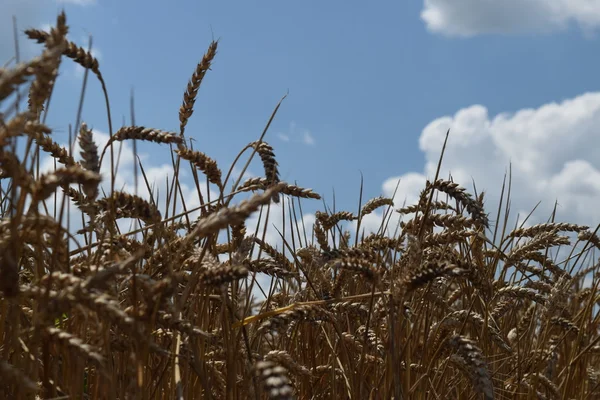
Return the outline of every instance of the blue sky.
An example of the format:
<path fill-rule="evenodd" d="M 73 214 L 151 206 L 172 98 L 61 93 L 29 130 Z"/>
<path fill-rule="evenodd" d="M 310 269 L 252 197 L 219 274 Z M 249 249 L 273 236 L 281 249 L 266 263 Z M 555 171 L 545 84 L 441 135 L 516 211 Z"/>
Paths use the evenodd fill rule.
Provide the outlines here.
<path fill-rule="evenodd" d="M 596 28 L 600 26 L 600 4 L 584 0 L 509 0 L 499 3 L 471 0 L 286 2 L 276 1 L 205 2 L 182 0 L 172 2 L 104 0 L 89 1 L 3 0 L 0 6 L 0 61 L 12 57 L 11 15 L 16 14 L 20 30 L 54 24 L 56 13 L 64 6 L 70 27 L 70 39 L 85 47 L 90 33 L 108 86 L 114 125 L 129 124 L 129 92 L 135 88 L 136 124 L 178 132 L 178 111 L 187 81 L 213 37 L 220 39 L 218 54 L 203 83 L 186 134 L 195 138 L 194 147 L 215 158 L 225 170 L 243 146 L 258 138 L 277 101 L 290 90 L 266 138 L 276 151 L 282 179 L 315 189 L 331 204 L 331 191 L 335 188 L 337 208 L 356 210 L 361 171 L 364 176 L 365 198 L 391 194 L 398 178 L 402 178 L 396 205 L 417 195 L 439 154 L 445 130 L 452 129 L 443 174 L 451 173 L 458 182 L 471 190 L 471 178 L 491 195 L 487 208 L 494 213 L 503 175 L 512 161 L 515 178 L 515 212 L 529 212 L 541 199 L 540 220 L 547 218 L 557 198 L 560 204 L 559 217 L 595 226 L 600 219 L 600 211 L 592 210 L 600 192 L 600 158 L 591 148 L 599 144 L 600 100 L 600 54 Z M 48 121 L 63 142 L 70 123 L 74 124 L 82 74 L 65 59 Z M 99 131 L 108 132 L 99 82 L 90 77 L 83 114 L 84 121 Z M 171 163 L 167 149 L 150 144 L 141 146 L 149 166 Z M 39 48 L 20 35 L 23 58 L 29 58 Z M 258 159 L 251 169 L 254 174 L 262 173 Z"/>

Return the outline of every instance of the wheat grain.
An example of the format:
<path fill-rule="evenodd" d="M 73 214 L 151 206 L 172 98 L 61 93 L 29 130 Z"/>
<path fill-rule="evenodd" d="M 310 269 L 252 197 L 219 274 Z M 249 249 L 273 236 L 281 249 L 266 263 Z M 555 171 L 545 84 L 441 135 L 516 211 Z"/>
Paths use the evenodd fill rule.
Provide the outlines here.
<path fill-rule="evenodd" d="M 257 376 L 263 383 L 263 387 L 266 392 L 269 399 L 276 400 L 283 400 L 292 399 L 293 389 L 289 380 L 286 369 L 272 361 L 268 361 L 258 361 L 254 366 L 255 372 Z"/>
<path fill-rule="evenodd" d="M 394 204 L 393 199 L 384 197 L 377 197 L 372 199 L 365 203 L 361 210 L 361 215 L 366 215 L 370 214 L 377 209 L 381 207 L 386 205 L 392 207 Z"/>
<path fill-rule="evenodd" d="M 201 171 L 206 175 L 209 182 L 215 184 L 222 190 L 221 172 L 217 165 L 216 161 L 215 161 L 203 153 L 201 152 L 183 148 L 175 151 L 182 158 L 186 160 L 191 162 L 195 167 Z"/>
<path fill-rule="evenodd" d="M 457 350 L 457 353 L 461 360 L 465 361 L 465 366 L 472 374 L 471 378 L 475 390 L 484 395 L 484 398 L 489 399 L 494 399 L 494 393 L 493 386 L 485 360 L 481 351 L 471 339 L 458 335 L 454 336 L 447 342 L 450 347 Z"/>
<path fill-rule="evenodd" d="M 193 113 L 193 109 L 196 99 L 197 94 L 203 79 L 206 73 L 210 68 L 212 62 L 216 54 L 218 45 L 218 41 L 212 41 L 206 53 L 198 64 L 189 82 L 188 82 L 186 90 L 184 94 L 183 103 L 179 110 L 180 130 L 180 134 L 183 135 L 186 126 L 189 119 Z"/>

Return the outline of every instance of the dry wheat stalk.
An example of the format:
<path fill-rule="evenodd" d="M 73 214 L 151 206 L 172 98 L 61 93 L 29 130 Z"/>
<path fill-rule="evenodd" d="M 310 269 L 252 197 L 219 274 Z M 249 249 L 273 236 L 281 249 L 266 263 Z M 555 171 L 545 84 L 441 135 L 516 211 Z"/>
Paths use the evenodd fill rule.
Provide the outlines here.
<path fill-rule="evenodd" d="M 465 271 L 454 264 L 446 262 L 431 262 L 412 272 L 412 273 L 403 279 L 402 285 L 408 293 L 426 284 L 439 277 L 446 276 L 459 276 L 464 275 Z"/>
<path fill-rule="evenodd" d="M 39 134 L 35 136 L 35 141 L 44 151 L 48 153 L 53 157 L 59 162 L 68 167 L 76 165 L 75 161 L 65 148 L 62 147 L 47 136 L 43 134 Z"/>
<path fill-rule="evenodd" d="M 253 238 L 254 242 L 258 244 L 261 250 L 268 254 L 273 260 L 283 268 L 290 271 L 294 269 L 292 264 L 289 259 L 285 257 L 285 255 L 281 253 L 273 247 L 264 241 L 260 239 L 255 237 Z"/>
<path fill-rule="evenodd" d="M 355 303 L 347 301 L 342 302 L 338 302 L 329 304 L 327 309 L 332 312 L 334 315 L 338 314 L 355 315 L 359 316 L 364 317 L 368 314 L 369 310 L 365 304 L 361 303 Z"/>
<path fill-rule="evenodd" d="M 127 126 L 119 129 L 107 142 L 102 152 L 101 159 L 102 160 L 106 151 L 115 141 L 134 140 L 150 141 L 156 143 L 175 144 L 179 146 L 183 145 L 184 141 L 182 137 L 172 132 L 168 132 L 141 126 Z"/>
<path fill-rule="evenodd" d="M 25 168 L 15 154 L 1 150 L 0 151 L 0 163 L 2 170 L 2 178 L 12 178 L 14 185 L 19 187 L 27 192 L 31 192 L 34 187 L 34 182 L 32 176 Z"/>
<path fill-rule="evenodd" d="M 254 148 L 259 155 L 261 159 L 265 173 L 265 177 L 269 186 L 280 182 L 278 166 L 272 146 L 262 140 L 261 142 L 253 142 L 248 145 L 249 147 Z M 279 197 L 277 194 L 273 199 L 274 203 L 279 203 Z"/>
<path fill-rule="evenodd" d="M 324 231 L 320 221 L 318 219 L 315 223 L 313 228 L 315 237 L 320 247 L 323 252 L 327 252 L 331 251 L 331 249 L 329 245 L 327 237 L 327 233 Z"/>
<path fill-rule="evenodd" d="M 552 382 L 549 378 L 544 375 L 540 373 L 533 373 L 529 374 L 525 374 L 524 377 L 529 383 L 532 387 L 536 387 L 534 383 L 540 383 L 550 392 L 551 398 L 558 399 L 562 397 L 559 389 L 556 384 Z"/>
<path fill-rule="evenodd" d="M 193 113 L 193 109 L 196 99 L 197 94 L 203 79 L 206 73 L 210 68 L 212 62 L 216 54 L 218 45 L 218 41 L 212 41 L 206 53 L 198 64 L 189 82 L 188 82 L 186 90 L 184 94 L 183 103 L 179 110 L 180 130 L 180 134 L 183 135 L 185 128 L 189 119 Z"/>
<path fill-rule="evenodd" d="M 588 241 L 594 245 L 596 247 L 600 249 L 600 238 L 595 234 L 589 231 L 583 231 L 578 233 L 578 239 L 581 241 Z"/>
<path fill-rule="evenodd" d="M 201 152 L 183 148 L 175 151 L 182 158 L 190 162 L 207 176 L 208 181 L 216 185 L 222 190 L 221 171 L 217 165 L 216 161 Z"/>
<path fill-rule="evenodd" d="M 67 186 L 74 183 L 83 185 L 84 186 L 98 185 L 101 179 L 100 175 L 97 173 L 85 170 L 78 166 L 70 166 L 72 167 L 61 168 L 56 170 L 52 173 L 41 175 L 33 190 L 33 200 L 34 204 L 47 198 L 60 186 Z"/>
<path fill-rule="evenodd" d="M 246 265 L 249 271 L 257 273 L 263 273 L 272 276 L 284 279 L 287 278 L 294 278 L 298 279 L 298 274 L 295 272 L 281 267 L 279 263 L 278 263 L 273 260 L 268 260 L 263 259 L 257 260 L 247 261 Z"/>
<path fill-rule="evenodd" d="M 521 259 L 524 255 L 530 252 L 548 248 L 553 246 L 564 245 L 569 245 L 570 243 L 569 238 L 565 236 L 558 236 L 555 230 L 541 233 L 533 238 L 528 242 L 519 246 L 514 247 L 507 255 L 506 258 L 509 263 L 515 260 Z"/>
<path fill-rule="evenodd" d="M 0 377 L 6 382 L 13 382 L 21 388 L 28 392 L 34 392 L 38 390 L 37 386 L 25 373 L 14 366 L 3 360 L 0 360 Z"/>
<path fill-rule="evenodd" d="M 508 234 L 508 237 L 533 237 L 538 235 L 542 233 L 555 231 L 556 232 L 562 231 L 575 232 L 582 232 L 590 228 L 586 226 L 580 226 L 575 224 L 565 223 L 544 223 L 535 225 L 525 228 L 519 228 L 514 230 Z"/>
<path fill-rule="evenodd" d="M 87 215 L 92 215 L 96 213 L 97 209 L 97 205 L 93 201 L 93 199 L 88 198 L 81 192 L 77 190 L 72 187 L 68 186 L 69 187 L 62 187 L 63 192 L 67 195 L 82 212 Z"/>
<path fill-rule="evenodd" d="M 382 251 L 403 251 L 404 249 L 402 242 L 403 242 L 404 237 L 395 238 L 391 238 L 383 236 L 377 234 L 373 234 L 364 238 L 360 244 L 361 247 L 365 247 L 371 250 Z"/>
<path fill-rule="evenodd" d="M 43 70 L 48 68 L 47 65 L 54 63 L 56 59 L 60 56 L 63 50 L 63 46 L 57 46 L 45 50 L 40 57 L 39 55 L 26 63 L 21 63 L 10 69 L 6 69 L 0 68 L 0 101 L 2 101 L 13 93 L 18 86 L 26 82 L 30 78 L 37 75 Z"/>
<path fill-rule="evenodd" d="M 245 238 L 246 238 L 246 234 L 247 230 L 246 227 L 245 222 L 242 222 L 237 224 L 231 225 L 231 243 L 233 246 L 238 247 L 242 245 Z"/>
<path fill-rule="evenodd" d="M 225 228 L 229 225 L 234 225 L 244 222 L 253 212 L 257 211 L 259 207 L 267 203 L 272 200 L 274 195 L 278 193 L 282 185 L 278 184 L 273 186 L 263 193 L 253 196 L 251 199 L 242 201 L 238 206 L 220 209 L 220 210 L 206 217 L 199 220 L 197 225 L 188 236 L 191 238 L 197 236 L 204 237 Z"/>
<path fill-rule="evenodd" d="M 447 343 L 451 348 L 456 350 L 459 357 L 464 361 L 464 365 L 470 373 L 474 389 L 483 395 L 485 399 L 494 399 L 494 389 L 487 365 L 481 350 L 476 346 L 474 341 L 466 337 L 458 335 L 456 335 L 449 339 Z"/>
<path fill-rule="evenodd" d="M 331 263 L 331 267 L 359 273 L 371 282 L 378 282 L 379 276 L 377 269 L 373 265 L 373 261 L 368 259 L 364 259 L 355 257 L 343 257 L 345 258 L 337 259 Z"/>
<path fill-rule="evenodd" d="M 44 103 L 49 97 L 53 89 L 55 80 L 58 74 L 58 70 L 61 59 L 60 55 L 48 60 L 37 70 L 36 78 L 32 83 L 29 94 L 29 107 L 32 112 L 37 115 L 41 112 Z M 56 27 L 51 28 L 51 31 L 45 41 L 46 48 L 50 50 L 56 48 L 62 53 L 66 47 L 66 37 L 68 30 L 66 23 L 66 16 L 63 10 L 58 16 Z"/>
<path fill-rule="evenodd" d="M 549 271 L 557 278 L 568 275 L 568 273 L 557 265 L 549 258 L 540 252 L 534 251 L 523 254 L 522 259 L 525 260 L 532 260 L 538 262 L 541 266 Z"/>
<path fill-rule="evenodd" d="M 158 321 L 165 326 L 169 327 L 193 337 L 201 337 L 206 339 L 209 341 L 214 341 L 218 335 L 206 332 L 199 328 L 194 326 L 191 322 L 178 318 L 174 317 L 172 313 L 160 312 L 160 315 Z"/>
<path fill-rule="evenodd" d="M 482 332 L 484 326 L 491 338 L 499 347 L 508 352 L 511 353 L 512 349 L 506 342 L 502 336 L 501 332 L 497 328 L 493 326 L 489 320 L 487 325 L 485 325 L 485 320 L 481 315 L 475 312 L 469 312 L 466 310 L 458 310 L 460 311 L 455 311 L 446 316 L 440 323 L 441 325 L 448 326 L 452 326 L 457 328 L 461 328 L 465 320 L 467 321 L 475 327 L 477 332 Z M 437 324 L 432 325 L 432 330 L 434 330 Z"/>
<path fill-rule="evenodd" d="M 343 220 L 350 221 L 357 219 L 351 212 L 343 211 L 339 212 L 329 215 L 325 213 L 319 211 L 315 213 L 315 216 L 320 223 L 323 228 L 327 231 L 334 227 L 337 223 Z"/>
<path fill-rule="evenodd" d="M 321 199 L 321 196 L 314 192 L 310 189 L 303 188 L 293 185 L 286 183 L 286 185 L 282 187 L 281 193 L 295 197 L 304 198 Z M 253 178 L 250 178 L 237 188 L 241 191 L 253 190 L 251 191 L 260 190 L 264 190 L 268 187 L 269 183 L 267 179 L 262 177 L 257 177 Z"/>
<path fill-rule="evenodd" d="M 275 332 L 287 326 L 291 321 L 299 321 L 316 318 L 325 319 L 329 319 L 329 313 L 321 307 L 312 305 L 301 305 L 288 310 L 273 316 L 262 323 L 258 328 L 256 334 L 260 335 L 266 332 Z"/>
<path fill-rule="evenodd" d="M 35 118 L 29 110 L 16 115 L 6 124 L 0 124 L 0 146 L 6 146 L 8 143 L 8 139 L 15 138 L 24 134 L 33 136 L 34 137 L 45 134 L 51 133 L 51 129 L 47 126 L 32 119 Z"/>
<path fill-rule="evenodd" d="M 303 232 L 294 198 L 289 213 L 293 235 L 277 245 L 247 235 L 245 220 L 279 194 L 303 198 L 320 198 L 313 191 L 279 181 L 273 148 L 261 141 L 251 143 L 263 160 L 265 177 L 253 178 L 219 200 L 200 206 L 200 218 L 189 224 L 190 209 L 162 220 L 162 198 L 139 199 L 123 192 L 97 201 L 90 191 L 69 186 L 65 170 L 97 172 L 100 163 L 91 132 L 84 123 L 78 134 L 82 150 L 80 166 L 51 137 L 51 130 L 39 121 L 44 98 L 54 85 L 56 66 L 62 53 L 97 71 L 93 58 L 64 39 L 66 24 L 62 27 L 49 33 L 32 33 L 49 45 L 60 39 L 67 47 L 44 48 L 41 58 L 0 71 L 0 100 L 23 90 L 34 77 L 30 111 L 24 111 L 14 102 L 0 118 L 0 163 L 4 180 L 0 185 L 0 336 L 4 337 L 0 350 L 7 361 L 0 361 L 0 397 L 19 398 L 29 383 L 41 387 L 40 397 L 107 395 L 114 398 L 191 396 L 221 398 L 251 395 L 279 398 L 393 398 L 399 390 L 406 399 L 434 393 L 440 398 L 484 397 L 594 398 L 599 391 L 596 365 L 600 359 L 597 279 L 600 267 L 593 252 L 600 240 L 585 227 L 566 223 L 552 223 L 494 233 L 494 241 L 486 239 L 483 193 L 475 198 L 449 179 L 427 183 L 417 204 L 399 209 L 405 223 L 393 237 L 382 231 L 363 237 L 352 229 L 338 229 L 341 221 L 353 221 L 393 202 L 380 196 L 367 202 L 358 213 L 319 213 L 312 232 Z M 127 126 L 116 135 L 119 140 L 142 138 L 175 145 L 177 154 L 208 174 L 208 182 L 219 186 L 221 177 L 215 162 L 199 152 L 186 150 L 182 135 L 213 53 L 198 67 L 187 89 L 180 112 L 181 135 Z M 72 235 L 60 204 L 49 210 L 31 203 L 31 195 L 43 198 L 57 183 L 91 221 L 83 238 Z M 31 140 L 68 167 L 37 177 L 32 161 L 39 148 L 22 160 L 10 149 L 15 142 Z M 182 181 L 176 173 L 169 185 L 165 209 L 180 210 L 185 199 L 171 194 Z M 146 223 L 131 232 L 118 232 L 117 218 L 129 216 L 143 219 Z M 229 199 L 241 191 L 265 192 L 229 208 Z M 567 258 L 556 261 L 546 250 L 557 245 L 566 246 Z M 593 245 L 571 244 L 560 232 L 577 232 L 579 239 Z M 94 355 L 111 355 L 110 368 L 99 368 Z M 261 381 L 268 392 L 254 393 Z M 453 207 L 435 197 L 450 197 Z M 357 280 L 352 270 L 368 276 Z"/>
<path fill-rule="evenodd" d="M 533 289 L 517 286 L 507 286 L 497 290 L 497 296 L 506 296 L 519 299 L 520 298 L 525 298 L 536 302 L 540 304 L 545 304 L 546 298 L 538 293 Z"/>
<path fill-rule="evenodd" d="M 91 129 L 88 129 L 87 125 L 84 121 L 80 127 L 79 137 L 78 137 L 81 150 L 80 154 L 82 158 L 81 165 L 86 169 L 90 171 L 98 173 L 100 172 L 100 168 L 98 152 L 98 148 L 94 141 L 93 136 Z M 94 195 L 89 197 L 95 197 Z"/>
<path fill-rule="evenodd" d="M 401 214 L 409 214 L 416 213 L 420 211 L 424 211 L 421 204 L 416 204 L 414 205 L 408 206 L 395 210 Z M 439 201 L 432 201 L 430 208 L 431 211 L 438 210 L 454 210 L 454 208 L 445 202 Z"/>
<path fill-rule="evenodd" d="M 137 218 L 149 224 L 154 224 L 162 220 L 161 214 L 155 205 L 152 204 L 138 196 L 119 191 L 115 191 L 111 197 L 104 198 L 97 201 L 97 205 L 105 212 L 110 211 L 113 206 L 117 212 L 119 217 Z"/>
<path fill-rule="evenodd" d="M 401 227 L 405 230 L 410 231 L 414 231 L 416 227 L 420 227 L 424 223 L 431 227 L 433 225 L 450 229 L 464 229 L 473 227 L 475 220 L 466 218 L 462 215 L 442 214 L 431 214 L 426 217 L 417 217 L 405 223 L 401 221 Z"/>
<path fill-rule="evenodd" d="M 265 361 L 271 361 L 275 363 L 283 366 L 290 372 L 299 376 L 310 377 L 311 375 L 310 370 L 303 366 L 298 363 L 287 351 L 279 350 L 273 350 L 266 354 L 264 358 Z"/>
<path fill-rule="evenodd" d="M 469 230 L 445 230 L 441 232 L 425 235 L 422 242 L 422 246 L 425 248 L 435 246 L 451 244 L 465 241 L 470 238 L 477 234 L 475 231 Z"/>
<path fill-rule="evenodd" d="M 93 57 L 91 53 L 78 46 L 74 43 L 69 41 L 65 41 L 65 46 L 63 51 L 63 55 L 74 60 L 78 64 L 87 69 L 90 69 L 97 77 L 103 83 L 103 78 L 99 68 L 99 63 L 97 58 Z M 39 43 L 46 43 L 51 35 L 43 30 L 29 29 L 24 32 L 30 39 L 35 40 Z"/>
<path fill-rule="evenodd" d="M 393 199 L 379 196 L 368 201 L 364 205 L 361 210 L 361 215 L 368 215 L 374 211 L 378 208 L 386 205 L 392 207 L 394 204 Z"/>
<path fill-rule="evenodd" d="M 294 391 L 292 387 L 285 368 L 272 361 L 262 360 L 264 361 L 258 361 L 254 366 L 256 376 L 262 381 L 263 387 L 269 399 L 276 400 L 291 400 Z"/>
<path fill-rule="evenodd" d="M 222 285 L 233 281 L 245 278 L 248 274 L 248 270 L 246 266 L 243 264 L 225 265 L 221 265 L 215 268 L 206 269 L 200 276 L 200 281 L 207 285 L 216 286 Z"/>
<path fill-rule="evenodd" d="M 80 128 L 79 139 L 81 150 L 80 154 L 82 158 L 81 164 L 84 169 L 97 173 L 100 173 L 100 162 L 98 154 L 98 149 L 93 139 L 92 131 L 88 129 L 86 124 L 82 123 Z M 95 185 L 84 185 L 82 186 L 84 194 L 90 199 L 95 199 L 98 194 L 98 184 Z"/>
<path fill-rule="evenodd" d="M 372 248 L 345 248 L 341 249 L 337 249 L 329 251 L 323 251 L 322 255 L 325 259 L 330 260 L 341 258 L 360 258 L 367 261 L 375 262 L 377 258 L 377 255 Z"/>
<path fill-rule="evenodd" d="M 92 346 L 84 343 L 81 339 L 69 333 L 54 327 L 47 327 L 44 332 L 48 335 L 51 340 L 55 340 L 63 344 L 81 356 L 90 360 L 101 366 L 104 362 L 104 358 L 99 353 L 99 351 Z"/>
<path fill-rule="evenodd" d="M 489 225 L 488 219 L 483 209 L 483 206 L 461 187 L 456 183 L 440 179 L 432 183 L 427 181 L 427 189 L 432 190 L 436 189 L 447 194 L 462 204 L 471 215 L 473 219 L 480 222 L 483 226 L 488 227 Z"/>

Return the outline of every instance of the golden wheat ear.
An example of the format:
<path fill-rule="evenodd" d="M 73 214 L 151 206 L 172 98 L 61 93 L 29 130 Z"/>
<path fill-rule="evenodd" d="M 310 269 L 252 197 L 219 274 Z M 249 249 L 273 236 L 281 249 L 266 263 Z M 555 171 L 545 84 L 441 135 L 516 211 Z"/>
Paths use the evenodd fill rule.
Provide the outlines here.
<path fill-rule="evenodd" d="M 140 126 L 129 126 L 120 128 L 107 142 L 102 152 L 100 159 L 101 164 L 106 151 L 115 141 L 138 140 L 148 141 L 156 143 L 169 144 L 175 144 L 179 146 L 183 146 L 184 142 L 182 137 L 174 133 Z"/>
<path fill-rule="evenodd" d="M 180 130 L 180 135 L 184 135 L 185 128 L 189 119 L 193 115 L 194 106 L 199 89 L 205 75 L 210 68 L 213 60 L 217 53 L 218 41 L 212 41 L 206 53 L 197 65 L 184 93 L 183 103 L 179 110 Z"/>
<path fill-rule="evenodd" d="M 174 151 L 183 159 L 191 162 L 194 166 L 205 174 L 209 182 L 218 186 L 222 191 L 223 187 L 221 177 L 221 170 L 217 167 L 217 162 L 201 152 L 182 148 Z"/>

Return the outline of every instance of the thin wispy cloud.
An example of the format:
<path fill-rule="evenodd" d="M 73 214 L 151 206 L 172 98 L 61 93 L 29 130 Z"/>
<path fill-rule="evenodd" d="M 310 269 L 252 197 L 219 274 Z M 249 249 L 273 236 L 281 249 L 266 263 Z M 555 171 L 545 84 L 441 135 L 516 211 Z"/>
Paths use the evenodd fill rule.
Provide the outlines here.
<path fill-rule="evenodd" d="M 288 142 L 301 143 L 305 145 L 312 146 L 316 144 L 315 139 L 309 130 L 305 129 L 300 130 L 297 125 L 295 121 L 291 121 L 289 127 L 289 131 L 286 133 L 281 132 L 276 135 L 280 140 L 284 142 Z"/>
<path fill-rule="evenodd" d="M 309 131 L 305 131 L 303 135 L 303 136 L 302 140 L 304 144 L 312 146 L 313 145 L 315 145 L 315 141 L 313 137 L 310 133 Z"/>
<path fill-rule="evenodd" d="M 290 141 L 290 136 L 282 133 L 278 133 L 277 136 L 281 141 L 288 142 Z"/>

